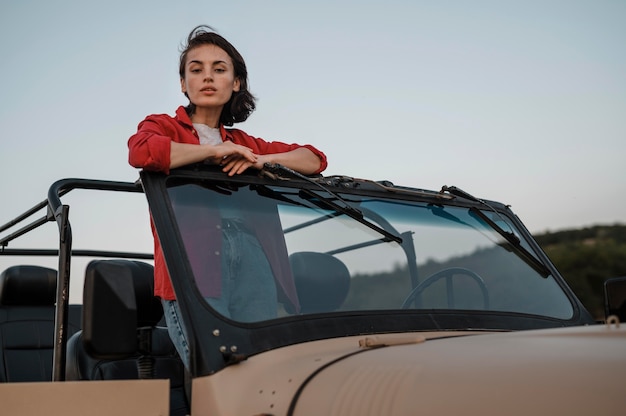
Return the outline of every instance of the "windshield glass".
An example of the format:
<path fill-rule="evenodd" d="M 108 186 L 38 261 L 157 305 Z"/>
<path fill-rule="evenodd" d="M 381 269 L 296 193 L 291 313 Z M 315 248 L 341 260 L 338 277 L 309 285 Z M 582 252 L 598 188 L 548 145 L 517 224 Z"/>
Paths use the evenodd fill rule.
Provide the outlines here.
<path fill-rule="evenodd" d="M 222 315 L 239 322 L 255 322 L 301 314 L 357 312 L 388 310 L 481 310 L 539 315 L 566 320 L 573 315 L 572 305 L 553 277 L 543 275 L 496 231 L 468 208 L 345 194 L 340 195 L 351 208 L 352 217 L 342 209 L 346 204 L 323 190 L 305 191 L 289 187 L 256 185 L 228 186 L 183 184 L 169 187 L 169 194 L 176 219 L 199 291 L 208 303 Z M 505 215 L 484 209 L 483 214 L 506 230 L 521 236 Z M 532 251 L 529 245 L 521 241 L 526 250 Z"/>

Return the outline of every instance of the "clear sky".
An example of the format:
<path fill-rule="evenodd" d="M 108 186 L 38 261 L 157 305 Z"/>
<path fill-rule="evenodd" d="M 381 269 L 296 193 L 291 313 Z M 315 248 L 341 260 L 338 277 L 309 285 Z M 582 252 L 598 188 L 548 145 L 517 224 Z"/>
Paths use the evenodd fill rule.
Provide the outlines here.
<path fill-rule="evenodd" d="M 62 1 L 2 0 L 0 7 L 0 166 L 1 224 L 46 197 L 49 184 L 65 176 L 134 181 L 138 172 L 127 164 L 127 140 L 147 113 L 172 113 L 187 100 L 180 92 L 178 67 L 179 47 L 194 26 L 208 23 L 237 47 L 248 64 L 251 91 L 258 97 L 256 113 L 238 127 L 255 136 L 271 140 L 314 144 L 328 155 L 330 165 L 325 173 L 386 180 L 402 185 L 438 190 L 444 185 L 455 185 L 479 197 L 509 203 L 533 233 L 601 224 L 626 223 L 626 0 L 338 1 L 236 1 L 154 0 Z"/>

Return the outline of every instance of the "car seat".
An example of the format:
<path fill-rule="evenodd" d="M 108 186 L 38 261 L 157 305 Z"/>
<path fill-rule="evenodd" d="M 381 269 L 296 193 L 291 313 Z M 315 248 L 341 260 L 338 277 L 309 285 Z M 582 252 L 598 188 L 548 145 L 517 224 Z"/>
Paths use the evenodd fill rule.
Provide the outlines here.
<path fill-rule="evenodd" d="M 311 313 L 330 312 L 338 309 L 346 299 L 350 286 L 350 273 L 343 262 L 330 254 L 315 252 L 297 252 L 290 255 L 289 259 L 300 304 L 300 313 Z"/>
<path fill-rule="evenodd" d="M 31 265 L 17 265 L 7 269 L 0 274 L 0 382 L 18 382 L 51 381 L 53 362 L 57 270 L 44 267 Z M 80 305 L 71 305 L 68 311 L 68 337 L 80 330 Z"/>
<path fill-rule="evenodd" d="M 178 355 L 165 327 L 157 326 L 163 315 L 161 303 L 153 294 L 153 266 L 144 262 L 128 260 L 94 260 L 88 264 L 85 276 L 83 299 L 83 330 L 75 334 L 68 342 L 66 366 L 66 379 L 71 380 L 112 380 L 153 378 L 170 380 L 170 411 L 172 415 L 189 413 L 184 387 L 184 366 Z"/>

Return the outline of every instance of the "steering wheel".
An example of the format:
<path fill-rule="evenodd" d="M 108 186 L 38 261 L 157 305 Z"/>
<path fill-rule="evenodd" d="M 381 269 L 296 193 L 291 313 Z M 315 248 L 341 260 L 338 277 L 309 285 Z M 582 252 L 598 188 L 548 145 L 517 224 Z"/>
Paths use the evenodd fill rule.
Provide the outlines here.
<path fill-rule="evenodd" d="M 452 279 L 454 275 L 464 275 L 473 279 L 478 285 L 481 291 L 485 310 L 489 310 L 489 295 L 484 280 L 477 274 L 471 270 L 459 267 L 454 267 L 441 270 L 431 275 L 415 287 L 406 298 L 402 304 L 402 309 L 408 309 L 409 305 L 417 299 L 417 295 L 421 294 L 424 290 L 437 281 L 446 278 L 447 282 L 446 284 L 447 288 L 448 306 L 454 307 L 454 297 L 452 291 Z M 415 307 L 418 307 L 417 301 Z"/>

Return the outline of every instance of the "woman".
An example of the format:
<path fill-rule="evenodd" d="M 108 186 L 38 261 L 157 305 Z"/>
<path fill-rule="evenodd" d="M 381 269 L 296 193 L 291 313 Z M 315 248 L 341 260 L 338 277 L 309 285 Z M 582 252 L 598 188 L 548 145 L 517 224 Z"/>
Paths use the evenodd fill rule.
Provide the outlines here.
<path fill-rule="evenodd" d="M 181 55 L 179 72 L 182 91 L 189 100 L 189 106 L 178 108 L 174 117 L 163 114 L 149 116 L 139 124 L 137 133 L 129 138 L 129 163 L 134 167 L 169 173 L 170 169 L 202 161 L 219 164 L 228 175 L 240 174 L 249 168 L 261 169 L 265 163 L 277 163 L 304 174 L 315 174 L 325 170 L 327 163 L 325 155 L 313 146 L 272 142 L 250 136 L 242 130 L 224 128 L 246 120 L 255 108 L 255 99 L 248 89 L 247 69 L 242 56 L 228 41 L 207 26 L 198 26 L 191 31 Z M 272 274 L 267 260 L 262 252 L 257 252 L 254 257 L 245 256 L 242 261 L 254 262 L 256 273 L 251 280 L 237 282 L 237 286 L 229 286 L 226 265 L 222 263 L 222 282 L 217 295 L 207 298 L 210 304 L 221 313 L 238 320 L 270 319 L 275 312 L 275 305 L 271 303 L 276 297 Z M 153 227 L 155 238 L 155 295 L 161 298 L 170 335 L 185 365 L 189 366 L 189 352 L 175 296 L 156 234 Z M 259 247 L 258 243 L 254 244 L 254 235 L 246 236 L 235 228 L 224 227 L 224 244 L 233 251 L 249 253 L 250 247 Z M 233 306 L 228 298 L 236 290 L 260 291 L 264 286 L 268 303 L 250 310 L 247 305 Z M 242 275 L 236 270 L 231 270 L 230 278 Z M 251 269 L 251 263 L 240 267 Z M 228 235 L 228 228 L 237 234 Z M 227 266 L 232 269 L 232 261 Z"/>

